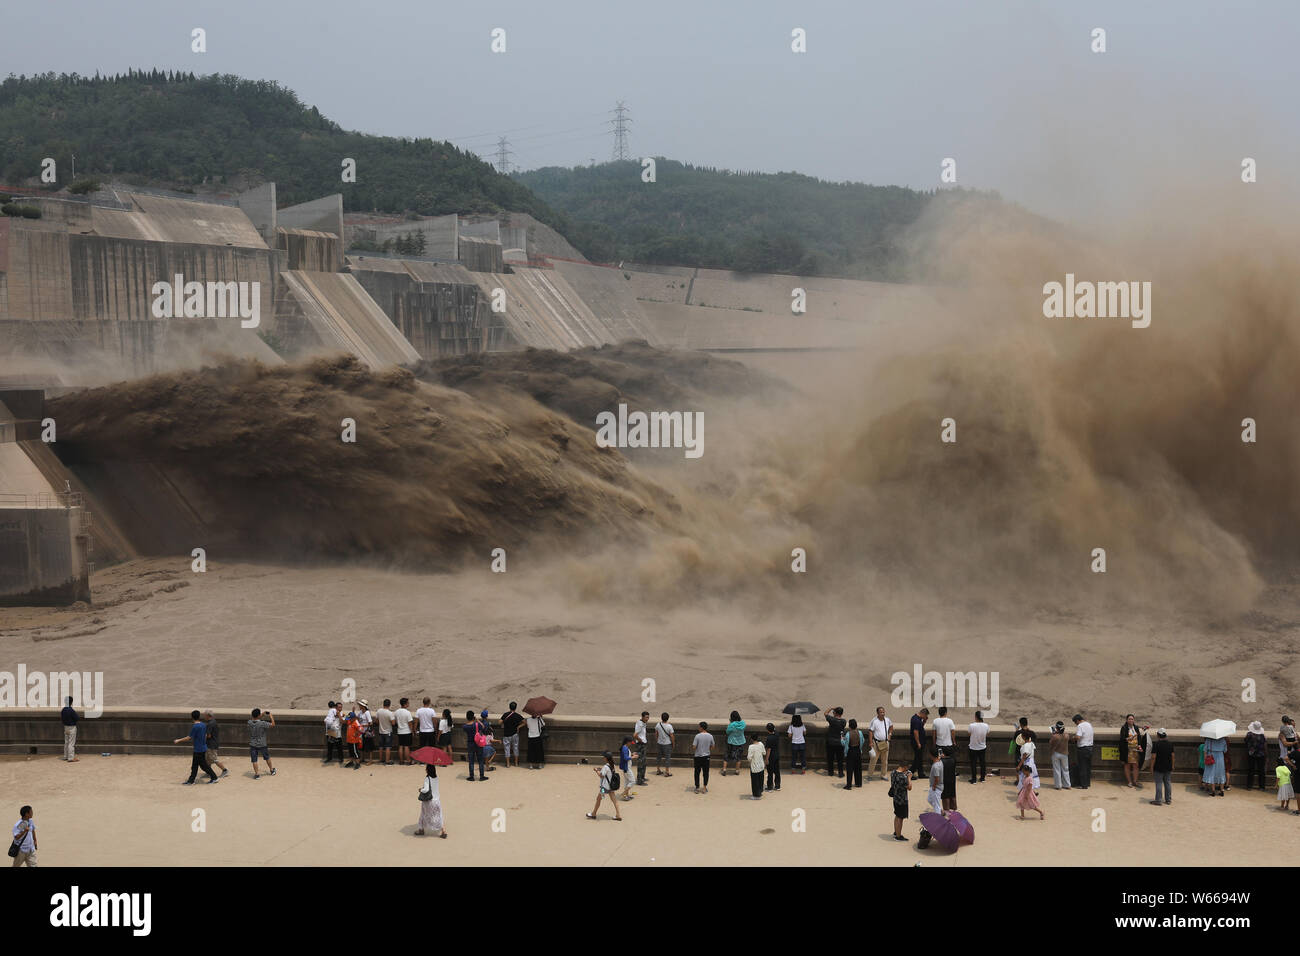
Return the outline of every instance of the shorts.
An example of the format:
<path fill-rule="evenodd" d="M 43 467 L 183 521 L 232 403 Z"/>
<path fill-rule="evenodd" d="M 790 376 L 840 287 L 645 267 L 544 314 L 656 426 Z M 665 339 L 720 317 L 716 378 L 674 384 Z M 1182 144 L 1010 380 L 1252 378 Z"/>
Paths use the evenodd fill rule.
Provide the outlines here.
<path fill-rule="evenodd" d="M 504 737 L 505 754 L 508 759 L 513 755 L 517 760 L 519 753 L 519 738 L 517 734 Z"/>
<path fill-rule="evenodd" d="M 743 759 L 744 745 L 737 745 L 727 744 L 727 760 L 739 760 Z"/>
<path fill-rule="evenodd" d="M 211 766 L 219 762 L 219 757 L 218 750 L 214 748 L 209 748 L 207 752 L 207 764 Z"/>
<path fill-rule="evenodd" d="M 435 731 L 425 731 L 421 730 L 419 733 L 421 747 L 431 746 L 435 746 L 438 736 Z"/>
<path fill-rule="evenodd" d="M 250 759 L 253 763 L 257 762 L 260 754 L 261 758 L 269 763 L 270 762 L 269 749 L 265 746 L 256 746 L 250 745 L 249 749 Z"/>
<path fill-rule="evenodd" d="M 909 812 L 908 802 L 894 802 L 894 815 L 896 819 L 905 820 L 908 818 Z"/>
<path fill-rule="evenodd" d="M 410 748 L 412 741 L 412 733 L 399 733 L 397 735 L 397 746 Z"/>
<path fill-rule="evenodd" d="M 379 734 L 379 746 L 381 750 L 391 750 L 393 746 L 393 734 Z"/>
<path fill-rule="evenodd" d="M 661 743 L 657 745 L 659 758 L 665 760 L 671 759 L 672 753 L 672 744 L 667 744 Z"/>
<path fill-rule="evenodd" d="M 481 749 L 482 759 L 485 761 L 493 756 L 496 752 L 494 747 L 490 744 L 485 744 Z"/>
<path fill-rule="evenodd" d="M 375 748 L 375 735 L 370 735 L 368 736 L 363 736 L 362 746 L 363 752 L 372 752 Z"/>

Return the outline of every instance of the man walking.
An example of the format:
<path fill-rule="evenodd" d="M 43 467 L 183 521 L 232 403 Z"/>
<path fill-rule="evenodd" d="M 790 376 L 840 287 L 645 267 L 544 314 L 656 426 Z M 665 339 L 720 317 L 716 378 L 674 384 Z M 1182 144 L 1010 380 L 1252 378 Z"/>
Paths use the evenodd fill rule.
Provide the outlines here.
<path fill-rule="evenodd" d="M 1077 713 L 1071 718 L 1076 727 L 1075 734 L 1078 776 L 1077 784 L 1079 789 L 1085 790 L 1089 788 L 1093 748 L 1094 744 L 1094 729 L 1090 722 L 1084 719 L 1083 715 Z"/>
<path fill-rule="evenodd" d="M 191 771 L 185 786 L 194 784 L 197 773 L 201 769 L 209 776 L 209 785 L 218 782 L 218 777 L 206 762 L 207 744 L 207 725 L 202 721 L 200 713 L 197 709 L 191 712 L 191 718 L 194 722 L 188 735 L 174 739 L 174 744 L 181 744 L 190 741 L 193 747 Z"/>
<path fill-rule="evenodd" d="M 827 761 L 827 776 L 835 776 L 838 769 L 838 777 L 844 777 L 844 758 L 843 741 L 847 723 L 843 718 L 844 707 L 836 707 L 826 712 L 827 727 L 825 744 Z"/>
<path fill-rule="evenodd" d="M 73 697 L 69 696 L 65 698 L 65 705 L 61 712 L 61 721 L 63 726 L 64 742 L 64 753 L 63 760 L 70 762 L 78 762 L 75 752 L 77 733 L 78 714 L 73 706 Z"/>
<path fill-rule="evenodd" d="M 228 776 L 229 771 L 219 759 L 219 729 L 213 711 L 209 709 L 204 712 L 204 719 L 207 729 L 206 743 L 207 747 L 207 759 L 208 765 L 220 768 L 222 777 Z"/>
<path fill-rule="evenodd" d="M 929 716 L 928 708 L 922 708 L 911 717 L 910 724 L 910 735 L 913 752 L 913 758 L 910 770 L 913 779 L 917 779 L 923 775 L 924 768 L 922 760 L 926 750 L 927 733 L 925 726 Z"/>
<path fill-rule="evenodd" d="M 975 721 L 970 724 L 968 728 L 969 739 L 968 746 L 971 764 L 971 774 L 970 783 L 977 783 L 976 775 L 978 767 L 978 782 L 984 782 L 986 778 L 987 739 L 990 728 L 983 718 L 982 712 L 978 711 L 975 714 Z"/>
<path fill-rule="evenodd" d="M 1150 802 L 1155 805 L 1171 805 L 1171 780 L 1173 767 L 1174 751 L 1173 743 L 1167 739 L 1167 732 L 1163 727 L 1157 730 L 1157 739 L 1153 746 L 1154 756 L 1153 771 L 1155 783 L 1155 798 Z M 1163 802 L 1161 798 L 1162 788 L 1164 795 Z"/>
<path fill-rule="evenodd" d="M 17 854 L 13 857 L 12 868 L 18 868 L 24 866 L 34 868 L 38 866 L 36 853 L 38 848 L 36 837 L 36 826 L 33 819 L 34 814 L 33 809 L 29 804 L 20 808 L 20 820 L 14 825 L 12 833 L 13 841 L 17 846 Z"/>
<path fill-rule="evenodd" d="M 266 762 L 270 775 L 277 774 L 270 759 L 268 744 L 268 731 L 275 726 L 274 716 L 269 712 L 264 713 L 258 708 L 254 708 L 251 712 L 251 718 L 248 722 L 250 755 L 255 779 L 260 779 L 258 760 L 260 756 Z"/>
<path fill-rule="evenodd" d="M 634 731 L 636 758 L 636 782 L 638 786 L 646 785 L 647 754 L 648 742 L 648 725 L 649 711 L 643 711 L 634 726 Z"/>
<path fill-rule="evenodd" d="M 891 719 L 887 717 L 884 707 L 876 707 L 876 717 L 869 723 L 869 731 L 875 756 L 870 757 L 866 775 L 869 780 L 878 760 L 880 769 L 880 776 L 882 780 L 887 779 L 889 774 L 889 749 L 893 723 Z"/>

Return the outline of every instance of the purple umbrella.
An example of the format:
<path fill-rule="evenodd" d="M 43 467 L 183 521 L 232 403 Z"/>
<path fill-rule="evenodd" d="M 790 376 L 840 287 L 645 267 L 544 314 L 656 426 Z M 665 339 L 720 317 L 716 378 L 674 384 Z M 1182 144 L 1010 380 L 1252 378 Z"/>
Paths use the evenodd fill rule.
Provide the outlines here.
<path fill-rule="evenodd" d="M 922 825 L 933 837 L 936 842 L 950 852 L 957 850 L 961 839 L 956 827 L 940 814 L 932 812 L 920 814 L 920 821 Z"/>
<path fill-rule="evenodd" d="M 973 826 L 963 815 L 956 811 L 949 812 L 948 820 L 958 832 L 961 843 L 969 845 L 974 843 L 975 835 Z"/>

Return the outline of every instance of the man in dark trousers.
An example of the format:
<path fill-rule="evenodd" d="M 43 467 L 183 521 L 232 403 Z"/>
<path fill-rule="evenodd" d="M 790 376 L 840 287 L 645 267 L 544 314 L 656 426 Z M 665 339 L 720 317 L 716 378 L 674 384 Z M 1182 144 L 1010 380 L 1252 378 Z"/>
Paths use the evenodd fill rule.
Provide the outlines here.
<path fill-rule="evenodd" d="M 1157 739 L 1153 746 L 1154 756 L 1153 770 L 1155 782 L 1155 798 L 1150 802 L 1155 805 L 1171 805 L 1171 780 L 1174 756 L 1174 748 L 1172 742 L 1167 739 L 1167 731 L 1161 727 L 1157 732 Z M 1163 801 L 1161 797 L 1162 789 L 1164 794 Z"/>
<path fill-rule="evenodd" d="M 218 782 L 218 778 L 207 762 L 207 725 L 203 722 L 200 712 L 196 709 L 190 715 L 194 722 L 188 735 L 174 739 L 174 744 L 180 744 L 191 740 L 193 747 L 192 762 L 190 775 L 185 785 L 193 785 L 197 774 L 200 769 L 207 773 L 210 785 Z"/>
<path fill-rule="evenodd" d="M 913 751 L 913 758 L 910 770 L 912 779 L 917 779 L 923 776 L 923 756 L 926 750 L 927 735 L 925 725 L 928 719 L 929 713 L 928 708 L 923 708 L 912 716 L 910 723 L 910 734 Z"/>
<path fill-rule="evenodd" d="M 839 777 L 844 777 L 844 763 L 843 736 L 847 727 L 847 723 L 843 718 L 843 707 L 835 707 L 825 713 L 828 724 L 826 736 L 827 776 L 835 776 L 837 767 Z"/>

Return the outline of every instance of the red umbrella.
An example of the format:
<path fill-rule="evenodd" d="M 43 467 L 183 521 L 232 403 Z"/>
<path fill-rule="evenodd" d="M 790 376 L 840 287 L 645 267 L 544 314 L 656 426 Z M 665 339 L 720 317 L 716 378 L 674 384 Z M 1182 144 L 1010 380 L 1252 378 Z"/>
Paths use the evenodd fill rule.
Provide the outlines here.
<path fill-rule="evenodd" d="M 939 813 L 929 812 L 920 814 L 920 821 L 923 827 L 933 836 L 934 840 L 950 852 L 954 851 L 959 847 L 960 837 L 956 828 Z"/>
<path fill-rule="evenodd" d="M 973 826 L 963 815 L 956 811 L 951 811 L 948 816 L 948 820 L 958 832 L 961 843 L 969 845 L 974 843 L 975 835 Z"/>
<path fill-rule="evenodd" d="M 428 746 L 411 751 L 411 758 L 421 763 L 437 766 L 450 766 L 453 762 L 452 757 L 439 748 Z"/>
<path fill-rule="evenodd" d="M 536 717 L 551 714 L 555 709 L 557 705 L 555 701 L 543 696 L 528 699 L 522 710 L 527 714 Z"/>

